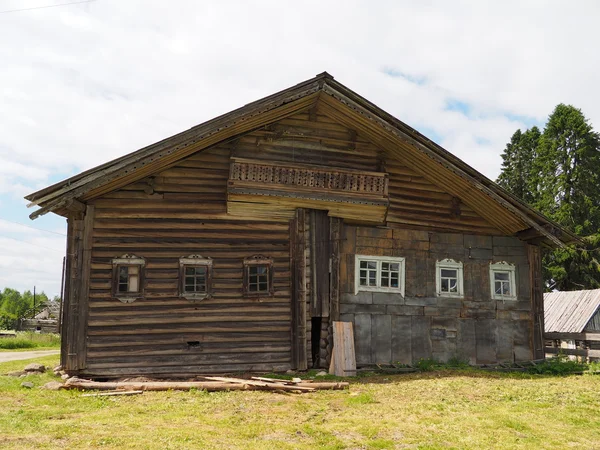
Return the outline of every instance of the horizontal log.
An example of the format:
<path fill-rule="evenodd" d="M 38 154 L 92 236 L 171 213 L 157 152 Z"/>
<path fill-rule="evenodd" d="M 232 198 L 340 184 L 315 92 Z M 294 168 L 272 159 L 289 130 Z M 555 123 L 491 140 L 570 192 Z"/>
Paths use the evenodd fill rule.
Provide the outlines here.
<path fill-rule="evenodd" d="M 554 332 L 544 332 L 544 339 L 553 340 L 565 340 L 596 341 L 600 341 L 600 333 L 576 333 Z"/>
<path fill-rule="evenodd" d="M 63 385 L 64 389 L 94 390 L 108 390 L 113 391 L 119 389 L 126 390 L 149 391 L 187 390 L 194 389 L 212 391 L 245 390 L 311 392 L 315 390 L 341 390 L 349 388 L 349 383 L 345 382 L 319 383 L 299 383 L 292 385 L 277 383 L 260 382 L 251 380 L 240 380 L 235 382 L 221 381 L 194 381 L 190 382 L 178 381 L 126 382 L 99 382 L 84 380 L 77 378 L 71 378 Z"/>
<path fill-rule="evenodd" d="M 545 347 L 544 349 L 545 353 L 552 354 L 564 354 L 569 355 L 589 357 L 593 357 L 600 358 L 600 350 L 582 349 L 554 348 L 556 347 Z"/>

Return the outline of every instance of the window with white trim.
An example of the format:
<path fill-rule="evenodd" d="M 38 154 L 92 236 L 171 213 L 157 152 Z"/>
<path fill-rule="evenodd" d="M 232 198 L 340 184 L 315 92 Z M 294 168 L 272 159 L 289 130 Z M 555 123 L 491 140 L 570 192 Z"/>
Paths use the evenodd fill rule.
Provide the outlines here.
<path fill-rule="evenodd" d="M 130 303 L 143 296 L 143 269 L 145 265 L 145 259 L 131 254 L 125 254 L 112 260 L 113 270 L 113 296 L 124 303 Z"/>
<path fill-rule="evenodd" d="M 464 297 L 463 280 L 463 263 L 450 259 L 445 259 L 436 262 L 436 293 L 438 296 L 449 297 Z"/>
<path fill-rule="evenodd" d="M 517 298 L 515 274 L 516 270 L 515 265 L 504 262 L 499 262 L 501 263 L 490 264 L 490 275 L 491 297 L 492 299 L 501 300 L 516 300 Z"/>
<path fill-rule="evenodd" d="M 211 293 L 212 275 L 212 259 L 204 257 L 200 255 L 188 255 L 190 256 L 180 258 L 179 262 L 180 266 L 180 296 L 190 300 L 199 300 L 209 297 Z"/>
<path fill-rule="evenodd" d="M 355 255 L 355 295 L 360 291 L 393 292 L 397 292 L 404 296 L 405 284 L 405 258 L 398 257 Z"/>

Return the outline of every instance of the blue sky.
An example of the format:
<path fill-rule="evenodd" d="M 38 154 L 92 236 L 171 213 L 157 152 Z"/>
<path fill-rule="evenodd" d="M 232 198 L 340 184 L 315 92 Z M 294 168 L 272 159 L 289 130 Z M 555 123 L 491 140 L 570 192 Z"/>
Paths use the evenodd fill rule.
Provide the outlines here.
<path fill-rule="evenodd" d="M 500 153 L 516 129 L 543 125 L 556 103 L 569 103 L 581 108 L 593 124 L 600 124 L 599 59 L 593 56 L 592 43 L 600 42 L 599 26 L 600 4 L 593 1 L 568 2 L 549 0 L 489 2 L 471 1 L 307 1 L 302 4 L 273 1 L 246 2 L 230 0 L 215 2 L 139 0 L 96 0 L 89 3 L 8 13 L 2 11 L 60 4 L 62 0 L 1 0 L 0 7 L 0 287 L 44 290 L 51 295 L 58 294 L 66 228 L 64 219 L 50 214 L 31 223 L 23 196 L 59 180 L 152 143 L 252 101 L 326 71 L 341 82 L 438 143 L 493 180 L 500 171 Z"/>

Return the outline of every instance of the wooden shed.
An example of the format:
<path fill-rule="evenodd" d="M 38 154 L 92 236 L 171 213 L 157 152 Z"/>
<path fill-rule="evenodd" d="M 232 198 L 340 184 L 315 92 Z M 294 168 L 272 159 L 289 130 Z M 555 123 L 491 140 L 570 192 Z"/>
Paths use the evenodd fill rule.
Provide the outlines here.
<path fill-rule="evenodd" d="M 39 208 L 31 217 L 53 212 L 68 219 L 68 243 L 61 360 L 68 372 L 94 378 L 141 374 L 179 376 L 228 371 L 279 371 L 326 366 L 331 354 L 331 321 L 353 321 L 358 365 L 394 362 L 411 363 L 423 358 L 461 358 L 475 364 L 543 358 L 543 311 L 540 246 L 561 246 L 576 238 L 422 135 L 324 73 L 309 80 L 25 197 Z"/>
<path fill-rule="evenodd" d="M 586 356 L 593 360 L 600 360 L 600 289 L 586 290 L 544 293 L 545 335 L 551 346 L 545 350 L 555 353 L 563 352 L 571 355 Z M 576 351 L 568 351 L 572 349 Z"/>

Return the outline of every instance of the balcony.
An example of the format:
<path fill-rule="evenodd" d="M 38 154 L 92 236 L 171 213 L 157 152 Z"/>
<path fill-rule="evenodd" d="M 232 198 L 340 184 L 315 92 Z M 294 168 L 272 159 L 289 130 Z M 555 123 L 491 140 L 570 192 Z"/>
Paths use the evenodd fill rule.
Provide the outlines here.
<path fill-rule="evenodd" d="M 360 171 L 347 169 L 280 162 L 262 161 L 234 158 L 231 163 L 228 185 L 228 213 L 236 215 L 256 215 L 280 218 L 291 218 L 298 207 L 328 210 L 330 216 L 365 222 L 383 223 L 389 202 L 388 197 L 388 179 L 386 173 Z"/>

